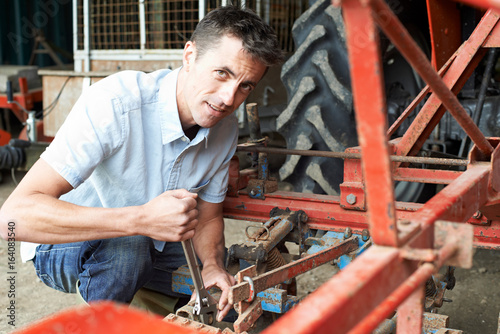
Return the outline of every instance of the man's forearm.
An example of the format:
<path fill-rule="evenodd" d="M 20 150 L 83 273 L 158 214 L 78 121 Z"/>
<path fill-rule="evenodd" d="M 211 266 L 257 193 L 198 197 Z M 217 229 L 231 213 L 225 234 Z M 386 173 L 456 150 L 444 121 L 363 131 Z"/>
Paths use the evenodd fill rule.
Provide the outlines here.
<path fill-rule="evenodd" d="M 17 240 L 51 244 L 125 236 L 134 234 L 132 226 L 129 222 L 137 218 L 138 211 L 132 207 L 112 209 L 84 207 L 72 204 L 44 194 L 35 194 L 17 197 L 15 193 L 5 204 L 0 212 L 0 220 L 2 227 L 2 236 L 5 227 L 10 222 L 15 223 Z"/>
<path fill-rule="evenodd" d="M 224 252 L 225 248 L 224 229 L 224 222 L 221 216 L 220 218 L 215 218 L 207 222 L 200 222 L 197 228 L 193 241 L 198 256 L 203 264 L 204 268 L 211 265 L 215 265 L 223 269 L 224 269 Z"/>

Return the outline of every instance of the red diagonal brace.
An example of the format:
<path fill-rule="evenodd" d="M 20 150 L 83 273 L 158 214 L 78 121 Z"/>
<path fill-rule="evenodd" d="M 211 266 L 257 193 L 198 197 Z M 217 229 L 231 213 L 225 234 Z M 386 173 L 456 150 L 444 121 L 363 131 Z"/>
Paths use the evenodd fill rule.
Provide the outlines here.
<path fill-rule="evenodd" d="M 372 246 L 345 269 L 324 284 L 295 307 L 267 328 L 262 334 L 323 334 L 332 333 L 332 329 L 336 333 L 346 333 L 374 309 L 411 274 L 403 264 L 404 260 L 400 257 L 398 249 L 378 246 Z"/>
<path fill-rule="evenodd" d="M 456 96 L 451 92 L 443 81 L 432 67 L 426 56 L 413 40 L 408 32 L 383 0 L 371 0 L 370 4 L 373 9 L 374 18 L 379 26 L 418 73 L 428 84 L 433 91 L 440 99 L 444 105 L 454 117 L 471 139 L 484 154 L 489 155 L 493 152 L 493 148 L 459 102 Z M 489 11 L 486 15 L 494 16 L 498 22 L 498 15 Z"/>

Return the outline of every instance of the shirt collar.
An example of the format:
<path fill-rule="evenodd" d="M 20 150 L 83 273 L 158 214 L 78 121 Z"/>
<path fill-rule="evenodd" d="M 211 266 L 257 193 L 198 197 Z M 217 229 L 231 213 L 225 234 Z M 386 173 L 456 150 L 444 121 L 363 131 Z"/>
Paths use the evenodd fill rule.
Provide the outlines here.
<path fill-rule="evenodd" d="M 177 68 L 166 75 L 166 76 L 158 91 L 160 104 L 163 107 L 160 113 L 160 124 L 162 136 L 162 144 L 164 145 L 174 141 L 184 136 L 185 135 L 180 121 L 176 96 L 176 91 L 178 75 L 181 68 Z M 206 139 L 211 129 L 204 128 L 200 128 L 197 135 L 192 142 L 194 145 L 204 139 Z"/>

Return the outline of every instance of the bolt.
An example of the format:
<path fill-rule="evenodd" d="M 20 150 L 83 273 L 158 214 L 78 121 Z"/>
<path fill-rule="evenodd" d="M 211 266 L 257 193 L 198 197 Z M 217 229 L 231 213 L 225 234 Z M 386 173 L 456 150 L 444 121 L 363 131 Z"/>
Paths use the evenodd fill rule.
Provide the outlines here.
<path fill-rule="evenodd" d="M 366 242 L 367 241 L 370 239 L 370 235 L 369 230 L 365 229 L 362 232 L 362 241 Z"/>
<path fill-rule="evenodd" d="M 472 218 L 476 219 L 480 219 L 482 217 L 482 213 L 480 211 L 476 211 L 472 217 Z"/>
<path fill-rule="evenodd" d="M 299 215 L 299 221 L 302 222 L 307 222 L 308 218 L 307 214 L 305 212 L 301 211 Z"/>
<path fill-rule="evenodd" d="M 344 239 L 347 239 L 351 237 L 352 235 L 352 229 L 349 227 L 348 226 L 345 230 L 344 235 Z"/>
<path fill-rule="evenodd" d="M 253 188 L 250 192 L 251 197 L 252 196 L 256 196 L 257 195 L 257 191 L 254 189 Z"/>
<path fill-rule="evenodd" d="M 354 194 L 350 194 L 346 196 L 346 200 L 348 204 L 353 205 L 355 204 L 357 199 L 355 195 Z"/>

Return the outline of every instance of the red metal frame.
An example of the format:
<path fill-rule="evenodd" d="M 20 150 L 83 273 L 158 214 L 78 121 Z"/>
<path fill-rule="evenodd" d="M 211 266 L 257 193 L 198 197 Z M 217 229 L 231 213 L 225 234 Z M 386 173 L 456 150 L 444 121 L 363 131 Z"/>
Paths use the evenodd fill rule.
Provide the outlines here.
<path fill-rule="evenodd" d="M 477 224 L 478 209 L 494 220 L 500 204 L 497 160 L 500 155 L 497 139 L 486 139 L 457 100 L 456 95 L 482 58 L 486 47 L 497 46 L 498 39 L 496 25 L 500 16 L 492 10 L 487 11 L 471 38 L 460 47 L 438 74 L 387 5 L 381 0 L 342 0 L 342 6 L 346 29 L 346 37 L 351 67 L 351 80 L 360 148 L 354 150 L 362 153 L 361 163 L 355 160 L 345 160 L 345 173 L 340 197 L 283 193 L 266 194 L 266 201 L 260 203 L 240 198 L 227 198 L 224 211 L 231 217 L 265 219 L 262 215 L 273 206 L 288 207 L 293 210 L 303 209 L 309 215 L 309 227 L 340 230 L 350 227 L 358 232 L 368 227 L 375 244 L 346 268 L 271 326 L 263 333 L 328 333 L 334 327 L 336 333 L 369 333 L 398 306 L 398 333 L 421 333 L 424 295 L 423 284 L 446 260 L 458 261 L 458 241 L 451 242 L 434 252 L 434 223 L 440 219 Z M 386 136 L 393 133 L 397 125 L 387 130 L 383 81 L 376 23 L 428 84 L 411 108 L 432 91 L 425 105 L 402 139 L 389 143 Z M 466 172 L 414 170 L 390 161 L 389 154 L 412 155 L 419 150 L 443 115 L 448 109 L 476 145 L 470 157 Z M 394 202 L 393 183 L 396 178 L 448 184 L 444 189 L 422 206 Z M 474 225 L 476 246 L 500 248 L 498 233 L 499 221 L 483 219 L 479 225 Z M 347 203 L 347 194 L 356 199 Z M 470 249 L 465 251 L 470 258 L 472 253 Z"/>
<path fill-rule="evenodd" d="M 14 93 L 13 96 L 14 101 L 16 101 L 27 110 L 33 110 L 34 104 L 43 100 L 43 92 L 42 88 L 38 88 L 30 90 L 28 86 L 27 79 L 24 77 L 20 77 L 18 80 L 20 89 L 19 93 Z M 28 115 L 16 104 L 7 102 L 8 98 L 7 95 L 0 94 L 0 108 L 5 108 L 10 109 L 21 122 L 26 122 Z"/>

